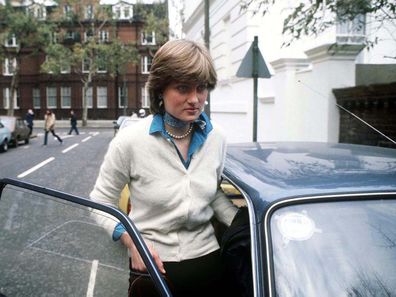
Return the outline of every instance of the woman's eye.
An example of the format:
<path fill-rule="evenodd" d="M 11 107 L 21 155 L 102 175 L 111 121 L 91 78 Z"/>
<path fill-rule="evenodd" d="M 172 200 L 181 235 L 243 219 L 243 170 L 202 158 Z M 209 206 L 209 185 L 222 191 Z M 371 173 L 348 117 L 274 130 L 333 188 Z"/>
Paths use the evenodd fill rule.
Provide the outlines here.
<path fill-rule="evenodd" d="M 182 93 L 188 92 L 189 88 L 188 86 L 184 85 L 179 85 L 178 87 L 177 85 L 177 90 Z"/>
<path fill-rule="evenodd" d="M 200 85 L 198 85 L 197 88 L 197 92 L 201 93 L 207 90 L 207 86 L 204 84 Z"/>

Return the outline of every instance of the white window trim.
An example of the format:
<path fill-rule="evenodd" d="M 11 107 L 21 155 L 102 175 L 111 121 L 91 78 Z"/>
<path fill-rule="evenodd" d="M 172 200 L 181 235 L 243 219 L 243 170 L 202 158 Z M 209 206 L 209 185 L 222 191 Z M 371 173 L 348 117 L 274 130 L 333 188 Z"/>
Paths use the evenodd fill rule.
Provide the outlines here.
<path fill-rule="evenodd" d="M 38 88 L 33 88 L 32 91 L 32 98 L 33 108 L 36 109 L 41 109 L 41 98 L 40 89 Z M 37 98 L 39 102 L 39 105 L 37 105 L 35 104 L 36 100 Z M 37 90 L 39 92 L 34 92 Z"/>
<path fill-rule="evenodd" d="M 71 108 L 71 87 L 61 87 L 61 107 L 62 109 Z M 66 105 L 64 102 L 65 97 L 66 97 L 64 93 L 65 90 L 69 90 L 69 94 L 68 95 L 70 98 L 70 104 Z"/>
<path fill-rule="evenodd" d="M 92 35 L 88 35 L 88 33 L 86 30 L 84 33 L 84 41 L 87 42 L 92 38 L 94 38 L 93 33 Z"/>
<path fill-rule="evenodd" d="M 4 109 L 9 109 L 10 105 L 11 97 L 11 92 L 10 88 L 7 87 L 3 89 L 3 105 Z M 15 101 L 14 99 L 14 109 L 19 109 L 18 101 L 19 95 L 19 90 L 17 90 L 17 97 Z"/>
<path fill-rule="evenodd" d="M 153 31 L 151 32 L 152 40 L 151 42 L 148 42 L 146 37 L 144 37 L 148 34 L 146 33 L 148 32 L 145 31 L 141 32 L 141 44 L 144 45 L 154 45 L 156 44 L 155 31 Z"/>
<path fill-rule="evenodd" d="M 108 92 L 107 87 L 97 87 L 97 108 L 100 109 L 107 108 L 108 102 Z M 99 95 L 100 93 L 100 89 L 105 89 L 106 91 L 106 105 L 100 105 Z"/>
<path fill-rule="evenodd" d="M 128 107 L 128 88 L 118 87 L 118 107 L 121 108 Z M 125 107 L 122 103 L 122 90 L 125 89 L 125 93 L 126 103 Z"/>
<path fill-rule="evenodd" d="M 13 33 L 11 38 L 7 38 L 5 41 L 5 47 L 16 47 L 18 46 L 15 34 L 14 35 Z M 11 43 L 8 42 L 11 40 Z"/>
<path fill-rule="evenodd" d="M 57 108 L 57 88 L 55 87 L 47 87 L 46 92 L 47 90 L 46 95 L 46 102 L 47 108 Z M 49 89 L 54 89 L 55 91 L 55 105 L 49 105 Z"/>
<path fill-rule="evenodd" d="M 142 57 L 141 58 L 141 70 L 142 74 L 148 74 L 150 69 L 149 68 L 148 62 L 149 58 L 151 59 L 151 63 L 152 62 L 152 58 L 151 58 L 148 56 L 144 56 Z M 151 64 L 150 65 L 151 67 Z"/>
<path fill-rule="evenodd" d="M 117 4 L 119 5 L 115 5 L 112 7 L 113 17 L 114 19 L 123 20 L 127 20 L 132 19 L 133 15 L 133 7 L 132 5 L 124 4 Z M 125 14 L 125 10 L 127 10 L 129 14 L 129 16 L 126 16 Z"/>
<path fill-rule="evenodd" d="M 148 89 L 146 86 L 141 88 L 141 104 L 142 108 L 149 108 L 150 106 L 150 99 Z"/>
<path fill-rule="evenodd" d="M 109 31 L 105 30 L 102 30 L 98 32 L 98 37 L 100 42 L 105 43 L 103 42 L 108 42 L 109 40 Z"/>
<path fill-rule="evenodd" d="M 84 7 L 84 13 L 85 19 L 93 19 L 94 17 L 94 9 L 93 5 L 89 4 Z"/>
<path fill-rule="evenodd" d="M 7 76 L 11 76 L 14 75 L 14 72 L 17 65 L 16 58 L 12 58 L 12 65 L 10 68 L 10 60 L 9 58 L 5 58 L 4 60 L 3 71 L 3 75 Z M 13 69 L 10 69 L 11 68 Z"/>

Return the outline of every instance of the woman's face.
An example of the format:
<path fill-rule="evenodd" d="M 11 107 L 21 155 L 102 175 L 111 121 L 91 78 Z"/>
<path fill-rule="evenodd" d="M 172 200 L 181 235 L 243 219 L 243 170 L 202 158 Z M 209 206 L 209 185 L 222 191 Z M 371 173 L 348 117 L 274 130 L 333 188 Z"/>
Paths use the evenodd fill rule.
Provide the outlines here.
<path fill-rule="evenodd" d="M 167 86 L 163 93 L 163 97 L 164 105 L 165 110 L 174 117 L 180 120 L 187 122 L 191 122 L 197 119 L 203 110 L 205 102 L 207 98 L 208 94 L 208 90 L 206 84 L 190 84 L 179 82 L 174 82 Z"/>

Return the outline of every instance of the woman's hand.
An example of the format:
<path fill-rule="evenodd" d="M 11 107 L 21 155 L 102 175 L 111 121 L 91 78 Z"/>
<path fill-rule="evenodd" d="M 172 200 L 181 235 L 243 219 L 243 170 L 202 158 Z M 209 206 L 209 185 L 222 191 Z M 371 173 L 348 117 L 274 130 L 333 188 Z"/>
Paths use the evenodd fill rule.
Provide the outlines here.
<path fill-rule="evenodd" d="M 146 272 L 148 270 L 147 269 L 136 247 L 131 238 L 127 232 L 124 232 L 121 236 L 121 242 L 129 249 L 131 257 L 132 263 L 132 269 L 138 271 L 142 272 Z M 154 247 L 149 244 L 148 243 L 148 248 L 159 270 L 162 274 L 166 274 L 163 263 Z"/>

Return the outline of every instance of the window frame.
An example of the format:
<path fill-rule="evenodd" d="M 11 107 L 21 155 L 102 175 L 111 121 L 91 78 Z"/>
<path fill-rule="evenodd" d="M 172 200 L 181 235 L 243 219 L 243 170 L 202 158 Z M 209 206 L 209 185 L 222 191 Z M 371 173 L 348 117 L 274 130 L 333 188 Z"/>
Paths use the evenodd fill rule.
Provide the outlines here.
<path fill-rule="evenodd" d="M 32 100 L 33 108 L 36 109 L 41 109 L 41 95 L 40 88 L 33 88 L 32 91 Z M 37 103 L 38 101 L 38 105 Z"/>
<path fill-rule="evenodd" d="M 71 108 L 71 87 L 67 86 L 62 86 L 60 92 L 61 90 L 61 108 L 64 109 Z M 69 100 L 69 104 L 66 104 L 65 101 L 66 101 Z"/>
<path fill-rule="evenodd" d="M 97 108 L 99 109 L 103 109 L 108 108 L 108 90 L 107 86 L 98 86 L 97 89 Z M 103 99 L 105 99 L 106 102 L 104 106 L 101 101 Z M 105 94 L 101 94 L 101 90 L 105 90 Z"/>
<path fill-rule="evenodd" d="M 46 86 L 46 107 L 50 109 L 54 109 L 57 108 L 57 87 L 52 86 L 48 86 L 47 88 Z M 49 102 L 50 98 L 51 100 L 55 100 L 55 105 L 50 105 Z M 49 91 L 52 90 L 50 91 L 54 90 L 55 92 L 55 94 L 51 94 L 49 93 L 53 93 Z"/>

